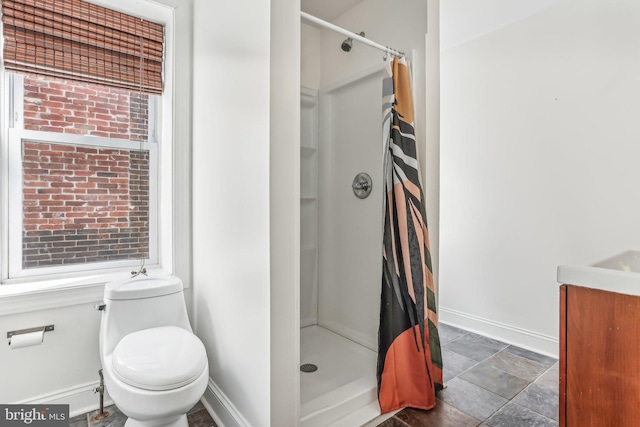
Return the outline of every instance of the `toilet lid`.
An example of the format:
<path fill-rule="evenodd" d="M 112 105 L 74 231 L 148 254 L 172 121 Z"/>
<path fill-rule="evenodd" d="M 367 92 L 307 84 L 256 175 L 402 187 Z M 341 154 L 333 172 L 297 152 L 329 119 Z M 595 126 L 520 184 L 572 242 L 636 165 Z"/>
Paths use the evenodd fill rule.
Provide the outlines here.
<path fill-rule="evenodd" d="M 184 329 L 173 326 L 165 326 L 142 330 L 126 335 L 115 347 L 112 358 L 112 366 L 117 377 L 124 382 L 135 387 L 150 390 L 169 390 L 184 386 L 192 382 L 200 376 L 207 365 L 206 351 L 201 341 L 192 333 Z"/>

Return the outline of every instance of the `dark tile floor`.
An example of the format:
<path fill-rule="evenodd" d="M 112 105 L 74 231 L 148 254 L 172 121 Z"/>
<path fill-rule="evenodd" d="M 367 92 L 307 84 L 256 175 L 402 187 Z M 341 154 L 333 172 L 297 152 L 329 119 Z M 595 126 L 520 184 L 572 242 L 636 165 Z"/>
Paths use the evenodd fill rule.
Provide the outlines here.
<path fill-rule="evenodd" d="M 438 394 L 436 408 L 430 411 L 424 411 L 406 408 L 378 426 L 380 427 L 547 427 L 558 426 L 558 385 L 559 375 L 557 359 L 542 355 L 453 327 L 441 324 L 439 330 L 443 348 L 444 378 L 447 388 Z M 97 422 L 90 420 L 98 411 L 71 418 L 70 427 L 122 427 L 127 419 L 114 405 L 105 409 L 111 414 L 107 419 Z M 202 404 L 198 403 L 188 413 L 189 427 L 216 427 L 215 423 Z"/>
<path fill-rule="evenodd" d="M 456 328 L 441 324 L 439 330 L 443 348 L 444 380 L 447 387 L 438 394 L 436 409 L 429 411 L 404 409 L 378 427 L 487 427 L 549 427 L 558 425 L 558 400 L 559 378 L 558 363 L 556 359 Z"/>
<path fill-rule="evenodd" d="M 108 417 L 100 421 L 93 421 L 92 419 L 99 411 L 97 410 L 90 413 L 80 415 L 70 419 L 70 427 L 123 427 L 127 417 L 119 411 L 116 406 L 110 406 L 105 408 L 105 412 L 109 413 Z M 217 427 L 210 415 L 204 407 L 199 401 L 187 414 L 189 427 Z"/>

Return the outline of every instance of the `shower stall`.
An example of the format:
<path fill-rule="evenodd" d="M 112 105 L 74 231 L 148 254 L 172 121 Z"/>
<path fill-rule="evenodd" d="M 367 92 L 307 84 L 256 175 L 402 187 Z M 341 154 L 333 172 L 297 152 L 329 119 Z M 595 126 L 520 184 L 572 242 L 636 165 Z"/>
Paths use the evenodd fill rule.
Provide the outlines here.
<path fill-rule="evenodd" d="M 380 109 L 381 71 L 378 70 L 318 91 L 302 88 L 301 95 L 301 295 L 300 303 L 301 327 L 301 426 L 326 426 L 348 415 L 367 421 L 379 415 L 376 386 L 376 358 L 381 279 L 382 227 L 382 191 L 381 186 L 382 164 Z M 366 172 L 372 178 L 372 192 L 362 200 L 355 195 L 352 186 L 355 175 Z"/>
<path fill-rule="evenodd" d="M 382 61 L 378 60 L 380 65 L 318 89 L 301 88 L 301 210 L 300 308 L 301 322 L 301 427 L 337 425 L 352 426 L 363 424 L 380 414 L 377 398 L 376 372 L 381 280 L 382 228 L 382 134 L 381 125 Z M 353 179 L 362 172 L 371 176 L 371 192 L 365 199 L 355 195 L 364 186 Z"/>
<path fill-rule="evenodd" d="M 382 279 L 383 184 L 382 104 L 383 54 L 378 43 L 396 47 L 411 47 L 410 56 L 425 55 L 425 39 L 427 20 L 427 4 L 420 0 L 408 0 L 401 8 L 389 10 L 387 2 L 377 0 L 363 0 L 339 16 L 328 19 L 334 24 L 350 31 L 349 35 L 336 29 L 302 20 L 301 44 L 300 233 L 300 364 L 300 427 L 346 427 L 361 426 L 379 415 L 376 372 Z M 354 179 L 363 172 L 371 177 L 371 191 L 367 198 L 357 197 L 363 181 Z M 417 68 L 416 89 L 424 91 L 424 69 Z M 417 112 L 424 114 L 425 97 L 420 95 L 416 101 Z"/>

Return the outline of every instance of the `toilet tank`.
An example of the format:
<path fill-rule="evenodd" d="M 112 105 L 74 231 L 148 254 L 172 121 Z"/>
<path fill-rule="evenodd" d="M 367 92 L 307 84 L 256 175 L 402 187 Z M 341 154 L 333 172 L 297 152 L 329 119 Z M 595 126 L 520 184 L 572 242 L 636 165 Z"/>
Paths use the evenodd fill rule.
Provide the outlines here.
<path fill-rule="evenodd" d="M 177 326 L 192 332 L 187 313 L 183 290 L 183 283 L 179 277 L 170 275 L 151 275 L 125 279 L 105 284 L 104 298 L 105 308 L 102 315 L 100 334 L 100 347 L 102 355 L 110 354 L 121 339 L 128 334 L 145 329 L 162 326 Z"/>
<path fill-rule="evenodd" d="M 173 294 L 183 290 L 183 285 L 181 279 L 174 275 L 156 275 L 150 276 L 138 275 L 140 276 L 110 282 L 105 285 L 104 298 L 112 300 L 126 300 L 143 299 Z"/>

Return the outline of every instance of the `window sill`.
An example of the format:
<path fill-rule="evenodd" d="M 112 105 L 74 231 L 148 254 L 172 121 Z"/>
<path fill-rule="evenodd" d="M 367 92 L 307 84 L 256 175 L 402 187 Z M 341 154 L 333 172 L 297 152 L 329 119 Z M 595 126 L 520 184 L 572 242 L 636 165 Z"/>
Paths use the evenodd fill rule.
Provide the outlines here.
<path fill-rule="evenodd" d="M 122 279 L 128 277 L 128 271 L 121 271 L 113 273 L 44 281 L 16 284 L 0 285 L 0 316 L 12 315 L 22 313 L 102 301 L 104 292 L 104 285 L 110 281 Z M 169 274 L 160 268 L 148 268 L 149 274 Z"/>

